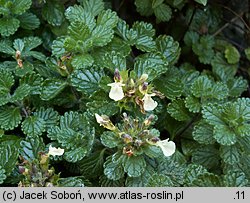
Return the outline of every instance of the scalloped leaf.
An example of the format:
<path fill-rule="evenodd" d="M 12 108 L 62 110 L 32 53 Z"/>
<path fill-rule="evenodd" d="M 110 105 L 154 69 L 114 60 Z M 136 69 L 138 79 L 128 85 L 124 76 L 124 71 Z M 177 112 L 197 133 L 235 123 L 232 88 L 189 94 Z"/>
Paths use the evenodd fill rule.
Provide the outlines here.
<path fill-rule="evenodd" d="M 110 69 L 110 70 L 115 71 L 116 67 L 119 71 L 126 70 L 126 58 L 119 53 L 118 53 L 114 51 L 111 52 L 109 54 L 109 52 L 105 54 L 102 60 L 103 66 Z"/>
<path fill-rule="evenodd" d="M 5 37 L 7 37 L 14 34 L 17 30 L 19 27 L 20 21 L 18 19 L 14 18 L 0 18 L 0 34 Z"/>
<path fill-rule="evenodd" d="M 153 9 L 156 17 L 159 22 L 164 21 L 162 22 L 166 22 L 170 20 L 172 15 L 172 11 L 171 7 L 166 4 L 163 3 L 158 6 L 154 8 Z"/>
<path fill-rule="evenodd" d="M 179 121 L 186 121 L 190 119 L 191 118 L 191 114 L 185 106 L 184 100 L 182 99 L 177 99 L 175 100 L 174 100 L 170 103 L 169 104 L 167 110 L 170 115 L 174 118 Z"/>
<path fill-rule="evenodd" d="M 85 68 L 91 66 L 94 62 L 94 61 L 93 57 L 89 54 L 85 53 L 86 54 L 82 54 L 80 55 L 74 56 L 73 60 L 71 62 L 72 66 L 77 69 Z"/>
<path fill-rule="evenodd" d="M 40 22 L 38 17 L 32 13 L 28 12 L 27 12 L 17 17 L 20 22 L 20 27 L 24 29 L 31 30 L 33 30 L 39 27 L 40 26 Z"/>
<path fill-rule="evenodd" d="M 210 144 L 214 144 L 216 140 L 215 140 L 213 136 L 213 132 L 214 128 L 203 120 L 201 120 L 197 125 L 196 124 L 192 133 L 192 135 L 194 139 L 195 140 L 201 144 L 206 144 L 206 145 Z"/>
<path fill-rule="evenodd" d="M 22 118 L 20 113 L 20 109 L 17 107 L 10 107 L 4 106 L 0 108 L 0 127 L 5 130 L 12 130 L 20 124 Z"/>
<path fill-rule="evenodd" d="M 6 135 L 0 139 L 0 167 L 1 167 L 5 170 L 5 174 L 8 175 L 10 174 L 16 165 L 16 164 L 19 154 L 20 143 L 21 139 L 15 136 L 10 135 Z"/>
<path fill-rule="evenodd" d="M 38 136 L 42 135 L 43 131 L 44 133 L 46 129 L 45 130 L 46 123 L 43 119 L 38 117 L 39 116 L 30 116 L 24 120 L 22 124 L 22 130 L 26 135 L 34 138 Z"/>
<path fill-rule="evenodd" d="M 45 147 L 45 144 L 44 144 L 42 139 L 43 138 L 35 136 L 37 137 L 27 137 L 26 140 L 22 140 L 20 143 L 21 149 L 20 148 L 20 153 L 25 160 L 32 162 L 33 160 L 38 158 L 39 152 L 43 152 Z"/>
<path fill-rule="evenodd" d="M 212 145 L 208 145 L 204 146 L 205 145 L 201 146 L 194 151 L 192 155 L 192 162 L 195 163 L 199 164 L 207 168 L 208 169 L 218 168 L 219 166 L 220 160 L 218 154 L 219 156 L 218 150 Z"/>
<path fill-rule="evenodd" d="M 187 166 L 187 170 L 186 170 L 184 178 L 184 182 L 185 186 L 191 186 L 193 183 L 198 177 L 199 176 L 204 174 L 207 173 L 207 169 L 204 167 L 200 165 L 195 164 L 191 164 Z"/>
<path fill-rule="evenodd" d="M 59 187 L 84 187 L 84 181 L 79 177 L 69 177 L 65 178 L 59 178 L 58 182 L 57 182 Z"/>
<path fill-rule="evenodd" d="M 173 68 L 170 68 L 165 74 L 160 77 L 155 79 L 153 82 L 157 90 L 158 90 L 162 93 L 169 99 L 173 100 L 177 98 L 175 97 L 180 97 L 182 94 L 184 85 L 177 70 Z M 164 79 L 164 83 L 162 82 Z"/>
<path fill-rule="evenodd" d="M 103 9 L 104 11 L 104 4 L 103 0 L 83 0 L 85 1 L 81 1 L 82 5 L 83 6 L 85 11 L 90 13 L 94 16 L 97 16 Z"/>
<path fill-rule="evenodd" d="M 219 144 L 220 142 L 220 144 L 229 146 L 235 144 L 237 140 L 235 133 L 226 126 L 222 125 L 216 125 L 214 128 L 214 137 Z"/>
<path fill-rule="evenodd" d="M 42 13 L 43 18 L 48 21 L 48 23 L 52 25 L 53 26 L 60 26 L 62 23 L 64 19 L 64 5 L 60 2 L 53 0 L 51 1 L 46 1 L 45 5 L 43 6 Z"/>
<path fill-rule="evenodd" d="M 124 171 L 128 174 L 129 177 L 137 177 L 141 175 L 145 170 L 146 166 L 146 163 L 143 156 L 130 156 L 132 157 L 128 157 L 125 161 L 126 162 L 123 162 Z"/>
<path fill-rule="evenodd" d="M 179 46 L 179 43 L 172 38 L 174 37 L 163 35 L 159 35 L 156 40 L 156 44 L 157 50 L 159 50 L 163 55 L 165 59 L 166 59 L 169 64 L 175 64 L 177 61 L 179 57 L 181 50 Z"/>
<path fill-rule="evenodd" d="M 39 118 L 43 119 L 45 121 L 46 129 L 51 128 L 49 127 L 53 127 L 57 125 L 59 119 L 59 115 L 58 112 L 53 110 L 53 108 L 46 108 L 46 109 L 43 107 L 39 108 L 36 112 L 35 111 L 33 115 L 38 117 Z"/>
<path fill-rule="evenodd" d="M 98 90 L 100 88 L 99 83 L 104 74 L 102 71 L 89 70 L 85 69 L 87 70 L 75 70 L 71 76 L 71 78 L 72 86 L 76 87 L 78 91 L 83 91 L 84 93 L 91 94 Z"/>
<path fill-rule="evenodd" d="M 232 165 L 240 162 L 241 152 L 240 152 L 238 147 L 236 145 L 233 145 L 229 146 L 221 146 L 220 149 L 220 156 L 223 160 L 226 163 Z"/>
<path fill-rule="evenodd" d="M 7 177 L 5 174 L 5 170 L 1 167 L 3 166 L 0 166 L 0 184 L 2 184 Z"/>
<path fill-rule="evenodd" d="M 144 74 L 148 74 L 148 78 L 147 81 L 149 82 L 153 80 L 168 70 L 167 64 L 168 66 L 168 64 L 160 54 L 154 53 L 149 53 L 141 55 L 135 59 L 134 70 L 134 71 L 138 78 L 140 78 L 140 76 Z"/>
<path fill-rule="evenodd" d="M 19 15 L 17 14 L 21 14 L 23 13 L 27 10 L 29 9 L 32 4 L 32 0 L 14 0 L 12 1 L 13 3 L 11 9 L 11 10 L 13 13 Z"/>
<path fill-rule="evenodd" d="M 114 132 L 110 131 L 104 131 L 100 138 L 102 144 L 107 147 L 109 148 L 113 148 L 117 146 L 118 146 L 119 142 L 119 139 L 121 138 L 117 137 L 117 136 Z"/>
<path fill-rule="evenodd" d="M 107 177 L 109 179 L 114 180 L 118 180 L 124 177 L 125 172 L 124 171 L 122 164 L 118 162 L 112 162 L 111 156 L 110 158 L 109 156 L 104 164 L 104 173 Z"/>
<path fill-rule="evenodd" d="M 223 176 L 223 182 L 226 188 L 227 187 L 243 187 L 247 186 L 248 182 L 249 182 L 246 176 L 243 172 L 237 171 L 233 172 L 235 171 L 229 171 L 229 173 L 227 173 L 227 174 Z"/>
<path fill-rule="evenodd" d="M 174 185 L 170 178 L 168 176 L 161 174 L 157 174 L 157 173 L 153 175 L 149 178 L 147 185 L 146 183 L 146 187 L 173 187 Z"/>
<path fill-rule="evenodd" d="M 11 102 L 19 101 L 23 99 L 24 98 L 29 95 L 29 94 L 32 89 L 32 87 L 30 85 L 26 84 L 21 84 L 15 91 L 11 98 Z"/>
<path fill-rule="evenodd" d="M 238 50 L 232 45 L 228 46 L 227 46 L 224 53 L 228 63 L 231 64 L 235 64 L 239 62 L 240 58 L 240 54 Z"/>
<path fill-rule="evenodd" d="M 185 107 L 188 108 L 189 111 L 193 113 L 197 113 L 200 112 L 201 108 L 201 106 L 200 99 L 193 96 L 190 96 L 190 95 L 186 97 L 184 103 L 185 101 Z"/>
<path fill-rule="evenodd" d="M 57 79 L 47 79 L 43 82 L 42 86 L 42 90 L 41 95 L 40 94 L 41 99 L 46 101 L 54 98 L 55 97 L 66 87 L 67 83 L 67 82 Z"/>

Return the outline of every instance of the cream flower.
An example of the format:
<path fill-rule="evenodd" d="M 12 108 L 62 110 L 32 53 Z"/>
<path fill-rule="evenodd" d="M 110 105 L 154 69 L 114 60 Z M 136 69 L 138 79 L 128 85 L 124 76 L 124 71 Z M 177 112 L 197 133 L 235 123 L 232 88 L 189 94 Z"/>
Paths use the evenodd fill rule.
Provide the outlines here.
<path fill-rule="evenodd" d="M 113 130 L 117 129 L 116 128 L 110 120 L 108 116 L 104 115 L 100 116 L 99 114 L 95 113 L 95 117 L 98 124 L 99 122 L 100 126 L 102 126 L 108 129 L 113 131 Z"/>
<path fill-rule="evenodd" d="M 167 141 L 170 139 L 165 139 L 167 140 L 158 141 L 156 144 L 157 147 L 158 145 L 161 149 L 164 155 L 167 156 L 167 157 L 172 155 L 173 154 L 174 154 L 176 147 L 175 143 L 172 141 Z"/>
<path fill-rule="evenodd" d="M 145 94 L 143 98 L 142 97 L 143 103 L 144 101 L 143 107 L 145 111 L 151 111 L 155 109 L 157 106 L 159 104 L 150 97 L 155 96 L 154 92 L 153 94 Z"/>
<path fill-rule="evenodd" d="M 109 97 L 115 101 L 117 101 L 123 99 L 124 95 L 123 88 L 122 90 L 122 86 L 125 86 L 125 84 L 123 84 L 120 82 L 116 82 L 108 84 L 108 86 L 111 86 L 111 89 L 109 93 Z"/>
<path fill-rule="evenodd" d="M 64 149 L 53 147 L 51 145 L 49 146 L 49 150 L 48 154 L 54 156 L 58 155 L 59 156 L 63 155 L 64 151 Z"/>

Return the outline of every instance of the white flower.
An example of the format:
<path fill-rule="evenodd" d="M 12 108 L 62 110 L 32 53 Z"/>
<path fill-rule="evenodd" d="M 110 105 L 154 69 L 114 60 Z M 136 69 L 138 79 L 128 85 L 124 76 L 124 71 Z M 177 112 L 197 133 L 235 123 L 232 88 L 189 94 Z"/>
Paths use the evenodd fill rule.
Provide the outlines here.
<path fill-rule="evenodd" d="M 102 116 L 98 115 L 100 114 L 95 113 L 95 116 L 97 123 L 102 124 L 104 122 L 104 118 L 103 120 Z"/>
<path fill-rule="evenodd" d="M 157 106 L 159 104 L 150 97 L 155 96 L 155 94 L 145 94 L 143 98 L 142 97 L 143 103 L 144 101 L 143 107 L 145 111 L 151 111 L 155 109 Z"/>
<path fill-rule="evenodd" d="M 167 141 L 170 139 L 166 139 L 166 140 L 159 141 L 155 144 L 160 147 L 162 151 L 165 156 L 172 156 L 170 155 L 174 154 L 176 147 L 175 143 L 172 141 Z"/>
<path fill-rule="evenodd" d="M 108 86 L 111 86 L 111 89 L 109 93 L 109 97 L 114 100 L 117 101 L 123 99 L 124 95 L 124 93 L 122 87 L 123 86 L 125 86 L 125 84 L 123 84 L 120 82 L 116 82 L 108 84 Z"/>
<path fill-rule="evenodd" d="M 64 151 L 64 149 L 53 147 L 51 145 L 49 146 L 49 150 L 48 154 L 54 156 L 58 155 L 59 156 L 63 155 Z"/>

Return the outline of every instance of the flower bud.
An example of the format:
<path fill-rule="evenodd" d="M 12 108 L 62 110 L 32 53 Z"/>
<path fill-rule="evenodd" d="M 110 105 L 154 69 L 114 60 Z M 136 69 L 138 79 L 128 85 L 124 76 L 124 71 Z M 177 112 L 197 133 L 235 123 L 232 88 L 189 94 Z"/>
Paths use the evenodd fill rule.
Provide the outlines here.
<path fill-rule="evenodd" d="M 114 74 L 114 79 L 116 82 L 120 82 L 122 79 L 118 69 L 116 67 Z"/>
<path fill-rule="evenodd" d="M 151 124 L 155 117 L 152 113 L 144 122 L 145 127 L 146 126 L 149 126 Z"/>

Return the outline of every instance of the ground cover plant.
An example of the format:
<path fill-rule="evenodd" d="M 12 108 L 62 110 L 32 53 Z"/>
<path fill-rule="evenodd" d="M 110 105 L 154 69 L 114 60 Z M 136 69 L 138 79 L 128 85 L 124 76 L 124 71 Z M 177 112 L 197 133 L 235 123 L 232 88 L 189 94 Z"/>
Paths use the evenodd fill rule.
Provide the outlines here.
<path fill-rule="evenodd" d="M 248 1 L 244 0 L 239 4 L 236 0 L 78 0 L 0 0 L 0 172 L 0 185 L 18 187 L 54 186 L 147 187 L 178 187 L 205 187 L 209 186 L 230 187 L 250 186 L 250 91 L 249 87 L 250 61 L 250 21 Z"/>

